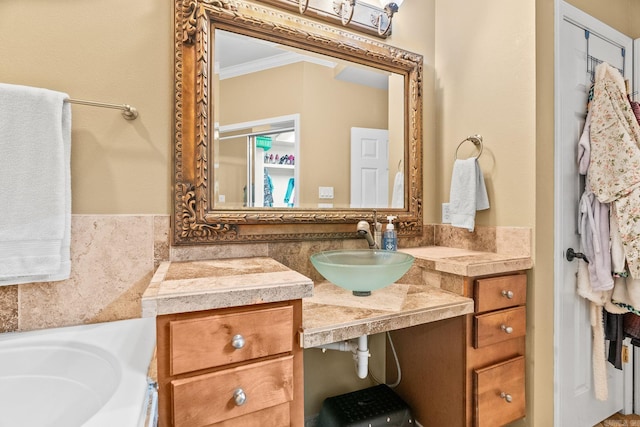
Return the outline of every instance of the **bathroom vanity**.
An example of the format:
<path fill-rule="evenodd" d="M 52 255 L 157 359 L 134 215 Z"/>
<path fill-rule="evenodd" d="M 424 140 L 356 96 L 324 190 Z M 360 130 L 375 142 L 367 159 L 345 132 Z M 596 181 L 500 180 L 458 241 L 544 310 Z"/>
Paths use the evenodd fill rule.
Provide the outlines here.
<path fill-rule="evenodd" d="M 417 268 L 447 289 L 475 300 L 473 314 L 395 331 L 392 335 L 401 364 L 412 375 L 404 376 L 396 391 L 414 410 L 416 418 L 425 425 L 446 425 L 470 427 L 491 427 L 502 426 L 524 417 L 526 413 L 525 378 L 526 301 L 527 269 L 531 268 L 531 260 L 527 257 L 510 257 L 497 254 L 448 248 L 432 247 L 405 250 L 416 257 Z M 387 358 L 388 381 L 393 381 L 395 365 Z"/>
<path fill-rule="evenodd" d="M 302 426 L 304 422 L 303 350 L 367 335 L 391 331 L 404 375 L 396 391 L 411 407 L 415 418 L 424 425 L 443 425 L 471 427 L 500 426 L 525 416 L 524 380 L 526 276 L 523 272 L 531 267 L 531 258 L 435 246 L 403 250 L 416 257 L 415 265 L 400 281 L 367 297 L 358 297 L 328 282 L 317 283 L 269 258 L 261 257 L 162 263 L 143 297 L 143 316 L 155 316 L 157 320 L 157 352 L 160 426 Z M 395 373 L 395 363 L 389 351 L 387 377 L 392 383 Z"/>
<path fill-rule="evenodd" d="M 268 419 L 273 426 L 302 426 L 304 421 L 303 372 L 302 349 L 297 339 L 302 322 L 302 298 L 312 295 L 312 281 L 269 258 L 251 258 L 171 263 L 161 263 L 143 297 L 143 316 L 156 316 L 158 381 L 159 391 L 159 422 L 162 427 L 233 426 L 260 427 Z"/>

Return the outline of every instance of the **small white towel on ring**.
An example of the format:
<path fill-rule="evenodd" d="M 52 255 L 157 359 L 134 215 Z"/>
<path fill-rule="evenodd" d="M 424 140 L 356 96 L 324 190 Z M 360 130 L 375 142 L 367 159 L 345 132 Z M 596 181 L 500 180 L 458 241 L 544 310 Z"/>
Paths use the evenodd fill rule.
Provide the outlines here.
<path fill-rule="evenodd" d="M 0 83 L 0 188 L 0 218 L 0 285 L 63 280 L 70 276 L 70 233 L 71 199 L 70 173 L 71 113 L 66 94 L 45 89 Z"/>
<path fill-rule="evenodd" d="M 477 210 L 489 209 L 489 203 L 483 176 L 476 157 L 466 159 L 456 159 L 454 163 L 451 183 L 449 203 L 449 208 L 452 226 L 465 228 L 472 232 L 475 227 L 475 216 Z"/>
<path fill-rule="evenodd" d="M 404 208 L 404 172 L 397 172 L 394 180 L 394 184 L 392 194 L 392 203 L 391 208 Z"/>

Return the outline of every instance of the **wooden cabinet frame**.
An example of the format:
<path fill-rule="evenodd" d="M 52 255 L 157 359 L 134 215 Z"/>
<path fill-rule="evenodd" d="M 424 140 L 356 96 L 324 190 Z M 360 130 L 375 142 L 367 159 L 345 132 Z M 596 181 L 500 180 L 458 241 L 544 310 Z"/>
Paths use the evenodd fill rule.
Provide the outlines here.
<path fill-rule="evenodd" d="M 157 331 L 157 355 L 159 398 L 159 427 L 172 427 L 174 418 L 172 390 L 176 384 L 181 385 L 190 380 L 194 380 L 224 371 L 266 362 L 291 359 L 293 368 L 292 400 L 286 406 L 280 405 L 265 409 L 265 413 L 261 415 L 263 421 L 255 426 L 266 427 L 265 420 L 270 420 L 274 426 L 280 426 L 279 422 L 284 416 L 283 411 L 288 413 L 288 418 L 292 426 L 304 426 L 304 402 L 303 351 L 299 342 L 299 331 L 302 324 L 302 300 L 294 300 L 285 302 L 185 313 L 158 316 L 156 321 Z M 250 317 L 254 311 L 291 306 L 293 321 L 289 324 L 292 343 L 291 351 L 228 364 L 171 375 L 171 322 L 200 319 L 211 316 L 226 315 L 240 315 L 245 314 Z M 251 414 L 242 416 L 241 425 L 252 426 Z M 218 426 L 230 426 L 239 421 L 235 418 L 213 425 Z M 267 412 L 274 416 L 266 416 Z"/>
<path fill-rule="evenodd" d="M 415 419 L 425 425 L 456 427 L 474 427 L 481 425 L 475 414 L 476 402 L 474 396 L 476 370 L 489 367 L 525 355 L 525 334 L 480 348 L 475 348 L 474 314 L 462 316 L 395 331 L 391 335 L 403 370 L 402 381 L 395 390 L 407 403 L 411 408 Z M 393 382 L 395 378 L 395 362 L 392 357 L 387 357 L 387 382 Z M 473 297 L 474 282 L 479 278 L 465 278 L 465 296 Z M 509 274 L 515 277 L 527 279 L 523 272 Z"/>

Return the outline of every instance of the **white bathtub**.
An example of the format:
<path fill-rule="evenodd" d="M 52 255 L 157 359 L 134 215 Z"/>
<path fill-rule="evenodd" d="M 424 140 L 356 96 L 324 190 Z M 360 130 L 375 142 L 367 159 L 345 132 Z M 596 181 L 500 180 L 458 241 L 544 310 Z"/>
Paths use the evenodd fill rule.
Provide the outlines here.
<path fill-rule="evenodd" d="M 138 427 L 145 416 L 148 387 L 147 372 L 155 345 L 155 318 L 142 318 L 97 324 L 24 332 L 0 334 L 0 427 Z"/>

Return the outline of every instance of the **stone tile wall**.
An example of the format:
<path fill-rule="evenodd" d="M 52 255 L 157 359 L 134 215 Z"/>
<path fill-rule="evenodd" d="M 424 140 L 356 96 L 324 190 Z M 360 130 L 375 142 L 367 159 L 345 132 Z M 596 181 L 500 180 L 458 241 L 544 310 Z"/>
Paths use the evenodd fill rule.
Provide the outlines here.
<path fill-rule="evenodd" d="M 141 316 L 140 298 L 159 263 L 166 260 L 174 261 L 257 256 L 269 256 L 317 282 L 322 279 L 309 262 L 309 256 L 317 251 L 346 248 L 367 248 L 364 239 L 278 243 L 210 245 L 194 246 L 170 246 L 169 215 L 73 215 L 71 248 L 72 266 L 71 277 L 64 281 L 0 287 L 0 332 L 19 331 L 127 319 Z M 510 232 L 492 227 L 479 227 L 475 233 L 446 226 L 425 225 L 423 238 L 400 239 L 400 247 L 426 246 L 435 244 L 496 252 L 503 250 L 530 250 L 530 229 L 514 229 Z"/>
<path fill-rule="evenodd" d="M 26 284 L 0 287 L 0 332 L 19 331 L 118 320 L 140 316 L 140 296 L 148 284 L 155 268 L 161 260 L 168 260 L 169 248 L 168 239 L 169 217 L 148 215 L 74 215 L 72 219 L 71 254 L 72 264 L 71 277 L 63 281 Z"/>

